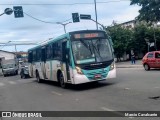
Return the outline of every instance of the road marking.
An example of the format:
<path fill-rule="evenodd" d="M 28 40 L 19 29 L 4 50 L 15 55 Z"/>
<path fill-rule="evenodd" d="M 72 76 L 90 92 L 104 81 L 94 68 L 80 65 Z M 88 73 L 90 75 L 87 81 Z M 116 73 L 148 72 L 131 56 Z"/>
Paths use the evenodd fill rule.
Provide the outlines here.
<path fill-rule="evenodd" d="M 130 88 L 123 88 L 126 90 L 130 90 Z"/>
<path fill-rule="evenodd" d="M 63 94 L 53 91 L 50 93 L 55 94 L 61 96 Z"/>
<path fill-rule="evenodd" d="M 5 84 L 4 83 L 0 83 L 0 86 L 4 86 Z"/>
<path fill-rule="evenodd" d="M 160 88 L 160 87 L 153 87 L 157 89 L 158 88 Z"/>
<path fill-rule="evenodd" d="M 105 107 L 101 107 L 101 109 L 103 109 L 105 111 L 116 111 Z"/>
<path fill-rule="evenodd" d="M 18 84 L 16 82 L 12 81 L 7 81 L 11 84 Z"/>

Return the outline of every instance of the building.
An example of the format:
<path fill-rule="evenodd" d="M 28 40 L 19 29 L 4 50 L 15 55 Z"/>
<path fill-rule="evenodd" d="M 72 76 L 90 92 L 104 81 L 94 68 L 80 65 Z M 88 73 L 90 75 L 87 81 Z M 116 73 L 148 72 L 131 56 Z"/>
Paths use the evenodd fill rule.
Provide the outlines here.
<path fill-rule="evenodd" d="M 126 28 L 131 29 L 135 27 L 135 24 L 138 22 L 135 20 L 130 20 L 132 21 L 128 21 L 120 24 L 118 24 L 124 28 Z"/>
<path fill-rule="evenodd" d="M 19 51 L 21 52 L 17 52 L 15 53 L 19 61 L 27 62 L 28 60 L 28 53 L 27 52 Z"/>
<path fill-rule="evenodd" d="M 7 60 L 16 59 L 16 57 L 15 53 L 7 51 L 0 50 L 0 68 L 3 60 Z"/>

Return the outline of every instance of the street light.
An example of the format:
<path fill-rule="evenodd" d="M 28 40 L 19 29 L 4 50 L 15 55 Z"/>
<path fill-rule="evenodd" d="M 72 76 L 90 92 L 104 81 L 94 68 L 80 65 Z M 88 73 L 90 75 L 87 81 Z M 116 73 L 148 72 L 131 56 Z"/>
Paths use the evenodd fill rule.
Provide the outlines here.
<path fill-rule="evenodd" d="M 72 23 L 72 22 L 65 23 L 57 22 L 55 23 L 62 25 L 64 28 L 65 34 L 66 32 L 66 25 Z"/>
<path fill-rule="evenodd" d="M 104 26 L 95 20 L 93 19 L 89 19 L 91 20 L 96 23 L 96 24 L 101 26 L 103 29 L 104 30 L 105 30 L 105 26 Z M 97 28 L 97 30 L 98 30 L 98 29 Z"/>

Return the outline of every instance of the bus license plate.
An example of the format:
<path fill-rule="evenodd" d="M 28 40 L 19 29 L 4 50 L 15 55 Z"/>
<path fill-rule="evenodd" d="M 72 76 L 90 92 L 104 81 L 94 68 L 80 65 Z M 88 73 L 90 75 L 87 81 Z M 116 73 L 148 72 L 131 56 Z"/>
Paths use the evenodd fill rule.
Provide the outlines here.
<path fill-rule="evenodd" d="M 96 79 L 97 79 L 101 78 L 101 74 L 97 74 L 93 77 Z"/>

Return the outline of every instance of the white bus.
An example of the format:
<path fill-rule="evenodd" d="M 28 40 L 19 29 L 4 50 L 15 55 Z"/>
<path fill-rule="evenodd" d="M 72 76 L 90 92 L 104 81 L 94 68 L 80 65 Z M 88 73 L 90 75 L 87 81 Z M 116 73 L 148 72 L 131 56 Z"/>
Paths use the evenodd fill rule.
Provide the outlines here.
<path fill-rule="evenodd" d="M 46 43 L 33 48 L 28 50 L 29 73 L 30 77 L 36 77 L 38 82 L 42 82 L 44 80 L 50 80 L 59 82 L 61 87 L 66 87 L 66 83 L 73 84 L 78 84 L 90 82 L 97 81 L 105 80 L 109 78 L 115 78 L 116 76 L 116 72 L 112 42 L 111 38 L 103 31 L 97 30 L 84 30 L 80 31 L 76 31 L 67 33 L 57 38 L 53 39 Z"/>

